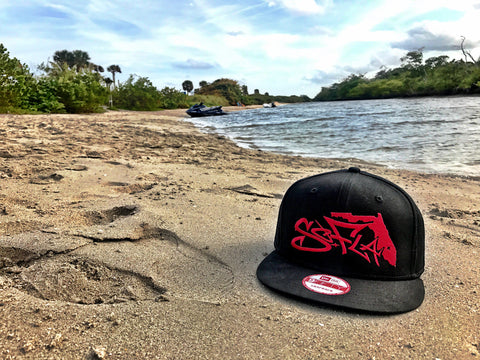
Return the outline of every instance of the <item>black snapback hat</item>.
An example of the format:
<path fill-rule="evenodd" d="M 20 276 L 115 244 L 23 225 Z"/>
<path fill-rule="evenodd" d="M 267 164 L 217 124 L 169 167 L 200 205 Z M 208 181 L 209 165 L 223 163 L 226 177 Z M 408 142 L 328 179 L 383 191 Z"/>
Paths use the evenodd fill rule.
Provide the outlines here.
<path fill-rule="evenodd" d="M 420 306 L 424 298 L 424 286 L 420 277 L 424 269 L 424 225 L 422 215 L 411 197 L 402 189 L 390 181 L 355 168 L 325 173 L 299 180 L 288 189 L 281 203 L 274 244 L 275 250 L 262 261 L 257 270 L 257 277 L 262 283 L 275 290 L 311 301 L 339 306 L 357 310 L 384 313 L 398 313 L 410 311 Z"/>

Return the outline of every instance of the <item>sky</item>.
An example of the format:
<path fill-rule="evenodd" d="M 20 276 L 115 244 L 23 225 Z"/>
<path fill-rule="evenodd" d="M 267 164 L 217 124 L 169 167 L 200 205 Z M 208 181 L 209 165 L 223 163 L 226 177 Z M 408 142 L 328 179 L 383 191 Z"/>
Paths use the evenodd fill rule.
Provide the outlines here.
<path fill-rule="evenodd" d="M 365 74 L 370 77 L 383 67 L 392 68 L 400 65 L 400 58 L 409 51 L 423 49 L 425 59 L 433 56 L 447 55 L 452 59 L 463 59 L 460 43 L 465 36 L 465 47 L 476 59 L 480 57 L 480 0 L 243 0 L 239 1 L 227 0 L 67 0 L 63 1 L 43 0 L 0 0 L 0 41 L 13 57 L 28 65 L 35 72 L 38 65 L 52 60 L 55 50 L 82 50 L 88 53 L 92 62 L 106 68 L 113 64 L 119 65 L 123 73 L 115 75 L 117 80 L 124 81 L 131 75 L 146 77 L 159 89 L 171 87 L 181 90 L 183 81 L 190 80 L 196 89 L 200 81 L 212 82 L 220 78 L 235 79 L 252 93 L 256 90 L 272 95 L 307 95 L 313 98 L 324 87 L 340 81 L 351 74 Z"/>

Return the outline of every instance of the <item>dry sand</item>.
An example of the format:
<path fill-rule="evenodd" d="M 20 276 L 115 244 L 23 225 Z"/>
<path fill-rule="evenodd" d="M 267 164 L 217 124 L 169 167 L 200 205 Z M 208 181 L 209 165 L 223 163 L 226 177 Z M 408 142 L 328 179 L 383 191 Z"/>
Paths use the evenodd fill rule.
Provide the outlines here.
<path fill-rule="evenodd" d="M 28 116 L 0 115 L 0 359 L 418 359 L 480 359 L 480 236 L 480 179 L 395 171 L 367 163 L 281 156 L 238 147 L 221 137 L 201 133 L 190 124 L 180 120 L 184 111 L 148 112 L 111 112 L 100 115 L 56 115 Z M 314 174 L 355 165 L 398 183 L 412 196 L 423 213 L 426 229 L 425 301 L 419 309 L 402 315 L 376 316 L 305 304 L 269 291 L 258 282 L 255 273 L 258 264 L 272 249 L 278 210 L 283 193 L 294 181 Z"/>

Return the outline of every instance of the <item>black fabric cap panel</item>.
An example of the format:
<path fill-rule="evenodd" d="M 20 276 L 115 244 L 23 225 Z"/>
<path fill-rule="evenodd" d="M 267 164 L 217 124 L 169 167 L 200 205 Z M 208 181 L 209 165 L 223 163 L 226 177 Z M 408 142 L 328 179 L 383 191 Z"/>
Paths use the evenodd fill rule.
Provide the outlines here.
<path fill-rule="evenodd" d="M 415 205 L 404 191 L 390 183 L 366 173 L 354 173 L 345 171 L 322 174 L 301 180 L 293 185 L 285 195 L 281 206 L 275 240 L 275 249 L 286 258 L 290 258 L 306 266 L 338 275 L 381 279 L 385 280 L 396 279 L 410 279 L 418 277 L 423 271 L 423 222 Z M 356 251 L 361 245 L 366 246 L 365 239 L 373 240 L 376 234 L 372 234 L 371 228 L 367 227 L 359 233 L 361 239 L 358 246 L 352 247 L 353 251 L 345 250 L 351 243 L 335 240 L 328 251 L 320 252 L 299 250 L 292 247 L 292 240 L 300 235 L 296 227 L 297 223 L 304 232 L 332 232 L 332 225 L 351 222 L 355 219 L 362 219 L 356 223 L 366 223 L 365 217 L 385 227 L 386 236 L 380 236 L 376 245 L 379 249 L 378 254 L 368 250 L 362 251 L 363 258 Z M 303 248 L 327 248 L 326 240 L 322 244 L 312 236 L 307 235 L 303 240 Z M 354 232 L 354 228 L 342 228 L 340 224 L 333 231 Z M 422 237 L 416 233 L 421 222 Z M 348 238 L 353 241 L 349 235 L 345 235 L 342 240 Z"/>

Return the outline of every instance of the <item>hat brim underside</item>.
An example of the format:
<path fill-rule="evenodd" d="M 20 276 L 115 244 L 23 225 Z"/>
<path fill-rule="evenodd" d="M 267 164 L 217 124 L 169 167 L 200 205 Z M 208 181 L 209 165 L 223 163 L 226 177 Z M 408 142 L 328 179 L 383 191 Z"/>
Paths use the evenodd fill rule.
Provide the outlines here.
<path fill-rule="evenodd" d="M 310 301 L 363 311 L 378 313 L 401 313 L 413 310 L 420 306 L 424 298 L 424 288 L 423 281 L 419 278 L 408 280 L 390 281 L 368 280 L 341 276 L 337 276 L 349 283 L 351 288 L 348 293 L 341 295 L 325 295 L 309 290 L 301 282 L 306 276 L 321 273 L 290 262 L 274 251 L 264 259 L 257 269 L 257 278 L 265 285 L 280 292 Z M 328 275 L 336 275 L 324 273 Z"/>

